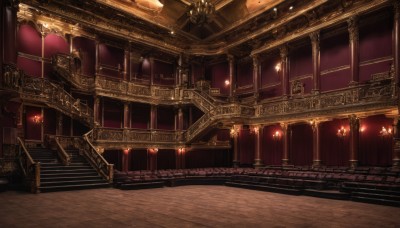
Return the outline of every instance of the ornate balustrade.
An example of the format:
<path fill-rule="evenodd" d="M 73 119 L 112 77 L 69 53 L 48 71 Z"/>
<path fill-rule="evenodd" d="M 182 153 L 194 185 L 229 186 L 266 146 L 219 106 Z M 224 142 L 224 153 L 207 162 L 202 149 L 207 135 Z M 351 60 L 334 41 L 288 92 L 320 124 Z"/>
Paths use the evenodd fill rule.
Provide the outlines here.
<path fill-rule="evenodd" d="M 69 165 L 71 161 L 72 157 L 63 149 L 71 146 L 68 145 L 70 144 L 65 142 L 69 141 L 73 141 L 73 137 L 61 136 L 46 135 L 45 140 L 45 141 L 51 148 L 56 150 L 57 151 L 57 155 L 62 163 L 65 165 Z"/>
<path fill-rule="evenodd" d="M 105 157 L 101 156 L 91 142 L 91 138 L 93 138 L 93 135 L 92 130 L 84 135 L 82 140 L 80 140 L 80 144 L 78 148 L 82 151 L 83 154 L 88 160 L 105 179 L 110 183 L 112 183 L 113 179 L 113 164 L 109 164 L 104 158 Z"/>
<path fill-rule="evenodd" d="M 86 90 L 92 90 L 94 86 L 94 78 L 92 77 L 85 76 L 83 75 L 78 73 L 79 70 L 76 62 L 80 62 L 80 59 L 76 57 L 74 58 L 73 56 L 64 54 L 57 54 L 52 57 L 52 66 L 53 68 L 61 77 L 70 82 L 77 88 L 83 89 Z"/>
<path fill-rule="evenodd" d="M 31 192 L 35 193 L 39 193 L 40 181 L 40 162 L 34 162 L 34 161 L 25 146 L 24 142 L 18 137 L 17 136 L 17 140 L 19 145 L 19 164 L 24 175 L 26 181 L 30 186 Z"/>
<path fill-rule="evenodd" d="M 279 118 L 280 120 L 297 118 L 301 116 L 322 116 L 327 115 L 331 116 L 337 114 L 343 113 L 343 110 L 351 113 L 358 112 L 367 111 L 371 109 L 396 107 L 397 103 L 397 95 L 398 91 L 393 79 L 386 79 L 378 81 L 372 80 L 368 83 L 350 87 L 335 91 L 320 94 L 304 96 L 301 98 L 291 99 L 280 101 L 266 102 L 257 106 L 256 109 L 256 118 L 263 118 L 267 117 L 273 121 Z"/>
<path fill-rule="evenodd" d="M 20 93 L 21 99 L 43 103 L 77 119 L 81 120 L 91 126 L 93 125 L 93 110 L 87 105 L 74 98 L 61 87 L 45 79 L 41 78 L 28 76 L 22 71 L 11 65 L 5 65 L 4 69 L 3 86 L 4 89 L 13 90 Z"/>
<path fill-rule="evenodd" d="M 103 142 L 125 142 L 134 144 L 135 143 L 158 143 L 162 142 L 167 143 L 173 143 L 177 141 L 177 135 L 175 131 L 159 130 L 134 129 L 123 129 L 101 128 L 95 128 L 92 133 L 93 141 L 98 142 L 96 143 Z"/>

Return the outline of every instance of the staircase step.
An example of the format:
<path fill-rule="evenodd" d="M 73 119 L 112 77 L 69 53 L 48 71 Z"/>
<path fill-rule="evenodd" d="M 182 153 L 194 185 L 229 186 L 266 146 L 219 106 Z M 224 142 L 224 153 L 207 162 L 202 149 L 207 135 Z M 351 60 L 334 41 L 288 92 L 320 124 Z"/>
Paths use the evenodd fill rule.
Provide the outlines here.
<path fill-rule="evenodd" d="M 94 179 L 76 180 L 69 180 L 59 181 L 45 182 L 41 182 L 40 185 L 44 187 L 49 186 L 55 186 L 72 185 L 76 185 L 93 184 L 100 184 L 105 182 L 101 177 Z"/>
<path fill-rule="evenodd" d="M 58 169 L 52 170 L 41 170 L 41 174 L 56 173 L 78 173 L 87 172 L 91 172 L 95 171 L 95 170 L 91 168 L 86 168 L 88 169 L 75 169 L 67 170 L 69 169 L 65 170 Z"/>
<path fill-rule="evenodd" d="M 350 198 L 354 201 L 368 203 L 380 204 L 382 205 L 393 206 L 400 207 L 400 201 L 396 201 L 383 199 L 372 198 L 366 197 L 357 196 Z"/>
<path fill-rule="evenodd" d="M 55 173 L 41 174 L 41 178 L 56 178 L 61 177 L 59 178 L 68 177 L 72 177 L 87 176 L 98 175 L 98 173 L 94 171 L 90 171 L 92 172 L 82 172 L 72 173 L 68 172 L 62 173 Z"/>
<path fill-rule="evenodd" d="M 60 191 L 79 190 L 85 189 L 100 188 L 110 187 L 110 184 L 108 183 L 97 183 L 95 184 L 83 184 L 71 185 L 53 186 L 39 187 L 41 193 L 42 192 L 49 192 Z"/>
<path fill-rule="evenodd" d="M 41 177 L 41 183 L 67 181 L 77 181 L 94 180 L 103 180 L 99 175 L 95 174 L 93 175 L 82 175 L 76 176 L 58 177 Z"/>

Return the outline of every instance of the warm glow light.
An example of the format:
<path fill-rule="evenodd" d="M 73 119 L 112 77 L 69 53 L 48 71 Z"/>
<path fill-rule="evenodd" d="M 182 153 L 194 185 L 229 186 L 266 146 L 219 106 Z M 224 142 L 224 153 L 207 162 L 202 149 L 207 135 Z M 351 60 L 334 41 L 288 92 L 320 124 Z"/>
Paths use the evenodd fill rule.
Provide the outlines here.
<path fill-rule="evenodd" d="M 277 12 L 277 8 L 276 7 L 272 9 L 275 10 L 273 11 Z"/>
<path fill-rule="evenodd" d="M 229 79 L 225 80 L 225 86 L 229 86 L 230 85 L 230 81 L 228 80 Z"/>
<path fill-rule="evenodd" d="M 179 148 L 178 151 L 180 153 L 184 153 L 185 152 L 185 148 Z"/>
<path fill-rule="evenodd" d="M 32 118 L 34 123 L 37 124 L 43 123 L 43 118 L 41 116 L 37 115 L 36 115 Z"/>
<path fill-rule="evenodd" d="M 382 128 L 380 132 L 379 131 L 380 136 L 388 136 L 392 135 L 392 128 L 388 127 L 390 128 L 385 128 L 383 125 Z"/>
<path fill-rule="evenodd" d="M 281 137 L 281 133 L 278 131 L 277 131 L 272 135 L 274 140 L 279 140 Z"/>
<path fill-rule="evenodd" d="M 339 129 L 338 128 L 337 136 L 341 138 L 345 137 L 347 135 L 346 128 L 345 130 L 344 126 L 340 126 L 342 127 Z"/>
<path fill-rule="evenodd" d="M 293 6 L 291 6 L 290 5 L 289 10 L 293 10 Z"/>
<path fill-rule="evenodd" d="M 281 64 L 279 63 L 277 63 L 275 67 L 275 69 L 278 73 L 281 69 Z"/>
<path fill-rule="evenodd" d="M 367 127 L 363 126 L 360 128 L 360 132 L 363 132 L 367 129 L 365 128 Z"/>

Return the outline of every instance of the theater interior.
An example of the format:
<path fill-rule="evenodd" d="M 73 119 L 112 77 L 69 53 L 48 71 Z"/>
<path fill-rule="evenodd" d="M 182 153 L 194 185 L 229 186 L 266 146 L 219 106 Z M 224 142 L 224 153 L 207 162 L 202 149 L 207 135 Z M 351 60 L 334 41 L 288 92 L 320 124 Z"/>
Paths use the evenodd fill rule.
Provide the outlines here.
<path fill-rule="evenodd" d="M 40 197 L 71 198 L 102 194 L 109 196 L 122 193 L 124 197 L 155 197 L 175 191 L 195 190 L 199 193 L 225 191 L 232 199 L 244 194 L 264 200 L 272 195 L 287 200 L 303 200 L 317 210 L 323 204 L 346 203 L 336 207 L 379 211 L 381 206 L 388 226 L 400 226 L 394 212 L 400 211 L 399 63 L 399 0 L 86 0 L 1 0 L 0 20 L 0 200 L 19 196 L 26 200 Z M 248 221 L 263 221 L 264 217 L 247 220 L 232 216 L 233 220 L 242 227 L 254 224 Z M 196 223 L 191 219 L 187 226 L 227 226 L 231 223 Z M 144 227 L 155 227 L 152 219 L 140 225 Z M 159 226 L 176 227 L 180 222 L 166 224 L 160 221 Z M 285 225 L 292 227 L 308 225 L 300 222 Z M 345 227 L 341 223 L 328 225 Z M 289 207 L 302 207 L 293 203 Z M 278 224 L 271 220 L 269 226 Z M 83 226 L 83 222 L 72 226 Z"/>

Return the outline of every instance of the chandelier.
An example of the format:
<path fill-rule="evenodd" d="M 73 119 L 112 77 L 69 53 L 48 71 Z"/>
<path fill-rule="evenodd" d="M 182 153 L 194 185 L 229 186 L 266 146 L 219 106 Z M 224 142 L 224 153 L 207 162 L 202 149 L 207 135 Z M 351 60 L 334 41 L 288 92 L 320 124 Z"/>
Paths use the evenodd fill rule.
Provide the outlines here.
<path fill-rule="evenodd" d="M 208 1 L 210 0 L 198 0 L 197 2 L 193 3 L 190 5 L 188 14 L 191 22 L 198 25 L 202 25 L 210 20 L 210 16 L 215 13 L 215 8 L 213 4 Z"/>

